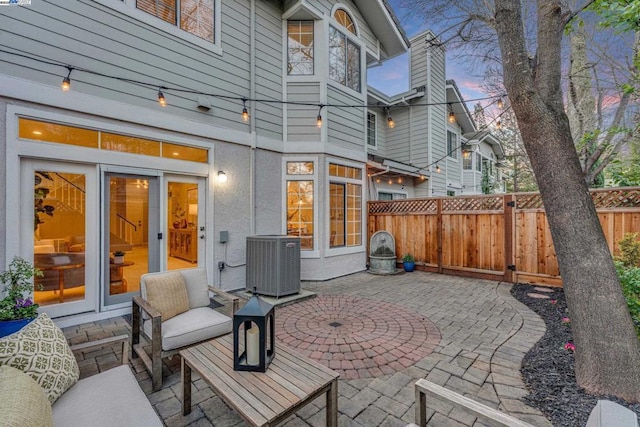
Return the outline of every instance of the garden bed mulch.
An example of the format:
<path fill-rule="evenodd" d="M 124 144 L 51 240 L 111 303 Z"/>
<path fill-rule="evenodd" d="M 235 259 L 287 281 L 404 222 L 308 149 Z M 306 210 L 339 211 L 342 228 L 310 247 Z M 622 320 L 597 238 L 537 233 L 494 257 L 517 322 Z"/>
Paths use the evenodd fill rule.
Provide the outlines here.
<path fill-rule="evenodd" d="M 522 363 L 521 372 L 530 394 L 524 398 L 526 403 L 541 410 L 555 426 L 585 426 L 591 411 L 599 399 L 605 399 L 617 402 L 636 412 L 640 419 L 640 404 L 631 404 L 614 396 L 592 395 L 577 385 L 574 370 L 575 360 L 573 351 L 564 348 L 567 343 L 573 343 L 571 331 L 570 314 L 567 309 L 563 290 L 553 288 L 553 292 L 545 293 L 550 299 L 536 299 L 527 295 L 531 293 L 543 294 L 534 290 L 534 285 L 513 285 L 511 295 L 534 311 L 545 321 L 547 329 L 545 335 L 526 355 Z"/>

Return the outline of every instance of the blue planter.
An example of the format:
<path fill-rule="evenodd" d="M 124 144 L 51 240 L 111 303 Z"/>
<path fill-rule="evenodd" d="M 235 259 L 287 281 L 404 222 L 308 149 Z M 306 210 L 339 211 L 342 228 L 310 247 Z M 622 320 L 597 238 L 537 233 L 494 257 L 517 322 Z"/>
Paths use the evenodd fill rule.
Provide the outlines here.
<path fill-rule="evenodd" d="M 415 262 L 403 262 L 403 266 L 405 271 L 407 272 L 411 272 L 414 271 L 415 267 Z"/>
<path fill-rule="evenodd" d="M 0 321 L 0 338 L 7 336 L 13 333 L 18 331 L 36 318 L 29 318 L 31 319 L 8 320 Z"/>

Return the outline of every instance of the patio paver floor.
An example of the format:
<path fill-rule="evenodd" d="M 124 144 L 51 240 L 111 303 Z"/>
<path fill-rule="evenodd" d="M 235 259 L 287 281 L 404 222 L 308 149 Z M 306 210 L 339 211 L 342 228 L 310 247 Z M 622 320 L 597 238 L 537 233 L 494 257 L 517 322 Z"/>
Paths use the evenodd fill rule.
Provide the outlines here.
<path fill-rule="evenodd" d="M 405 366 L 394 365 L 394 369 L 380 375 L 356 371 L 358 378 L 349 379 L 349 369 L 335 368 L 344 372 L 339 385 L 339 426 L 403 426 L 414 421 L 414 382 L 421 377 L 509 413 L 534 425 L 549 426 L 549 422 L 535 409 L 524 404 L 521 400 L 527 393 L 519 372 L 523 355 L 544 335 L 545 323 L 528 308 L 511 297 L 509 284 L 420 272 L 390 276 L 369 275 L 363 272 L 324 282 L 304 282 L 303 287 L 318 294 L 316 303 L 325 305 L 325 312 L 313 318 L 308 313 L 295 323 L 295 329 L 278 330 L 278 340 L 298 334 L 300 342 L 306 342 L 303 333 L 308 331 L 306 340 L 331 337 L 334 333 L 336 339 L 351 337 L 363 348 L 368 336 L 374 339 L 394 340 L 393 332 L 387 332 L 386 328 L 392 325 L 405 333 L 401 342 L 394 342 L 395 349 L 410 354 L 415 343 L 424 340 L 418 354 L 425 354 L 421 359 Z M 179 374 L 179 358 L 165 359 L 164 389 L 151 394 L 151 381 L 138 358 L 131 362 L 138 381 L 167 426 L 245 426 L 243 420 L 217 397 L 203 381 L 194 376 L 193 412 L 184 418 L 180 412 L 181 388 Z M 72 344 L 127 332 L 129 325 L 122 317 L 64 329 Z M 430 426 L 480 426 L 473 417 L 438 402 L 430 402 L 428 413 Z M 87 376 L 118 364 L 113 350 L 106 349 L 101 351 L 79 356 L 82 376 Z M 284 427 L 324 425 L 324 400 L 318 399 L 285 422 Z M 303 306 L 314 301 L 310 300 L 276 309 L 276 323 L 310 309 Z M 351 307 L 363 323 L 347 323 L 348 316 L 327 316 L 332 310 L 340 312 L 338 301 L 343 301 L 342 308 Z M 368 335 L 363 331 L 372 322 L 378 326 Z M 349 354 L 336 343 L 340 352 L 330 352 L 333 356 Z M 316 322 L 315 328 L 305 328 L 305 322 Z M 427 333 L 426 339 L 421 334 L 425 329 Z M 330 326 L 334 321 L 342 326 Z"/>

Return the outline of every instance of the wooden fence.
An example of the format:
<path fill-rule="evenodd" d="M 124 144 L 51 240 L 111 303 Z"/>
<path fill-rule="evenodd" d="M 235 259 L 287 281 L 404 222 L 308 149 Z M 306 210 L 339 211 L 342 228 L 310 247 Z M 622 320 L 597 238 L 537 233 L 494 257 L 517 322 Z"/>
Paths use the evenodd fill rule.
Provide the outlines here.
<path fill-rule="evenodd" d="M 385 230 L 395 237 L 398 259 L 408 252 L 414 255 L 418 269 L 448 274 L 484 278 L 501 281 L 562 286 L 555 251 L 541 198 L 539 193 L 517 193 L 498 195 L 472 196 L 368 202 L 368 227 L 369 239 L 375 231 Z M 617 254 L 617 242 L 628 232 L 640 232 L 640 187 L 597 190 L 591 192 L 611 253 Z"/>

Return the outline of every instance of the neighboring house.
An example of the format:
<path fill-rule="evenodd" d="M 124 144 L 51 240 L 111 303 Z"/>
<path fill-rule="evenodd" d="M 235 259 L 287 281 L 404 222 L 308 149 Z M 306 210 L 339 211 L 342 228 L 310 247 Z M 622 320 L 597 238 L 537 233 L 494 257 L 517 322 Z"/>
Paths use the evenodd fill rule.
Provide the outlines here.
<path fill-rule="evenodd" d="M 388 96 L 373 88 L 368 89 L 368 102 L 370 106 L 367 117 L 367 138 L 369 189 L 369 199 L 374 200 L 389 200 L 409 198 L 482 194 L 482 176 L 486 174 L 486 186 L 493 192 L 504 192 L 501 162 L 504 158 L 504 152 L 498 140 L 487 130 L 477 128 L 454 81 L 445 79 L 445 52 L 430 31 L 426 31 L 411 39 L 410 60 L 410 90 L 400 94 Z"/>

